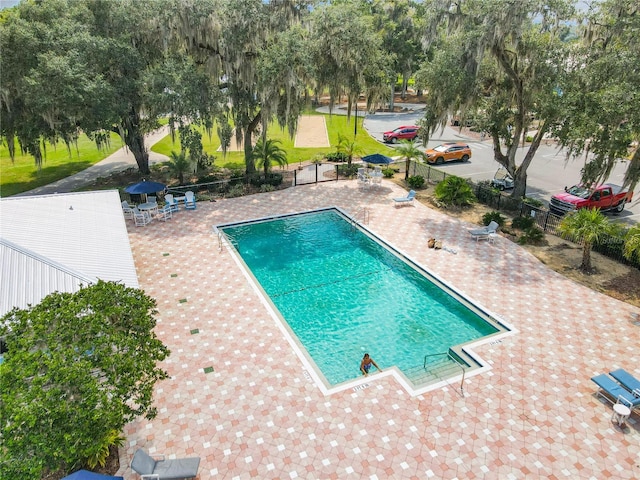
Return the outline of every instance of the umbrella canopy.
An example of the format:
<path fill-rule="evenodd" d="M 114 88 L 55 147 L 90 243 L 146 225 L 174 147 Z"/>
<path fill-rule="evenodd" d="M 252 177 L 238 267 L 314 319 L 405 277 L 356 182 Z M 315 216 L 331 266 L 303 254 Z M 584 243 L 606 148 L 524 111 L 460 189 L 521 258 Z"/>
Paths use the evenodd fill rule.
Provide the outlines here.
<path fill-rule="evenodd" d="M 363 162 L 373 164 L 383 164 L 387 165 L 391 163 L 392 162 L 392 158 L 382 154 L 376 153 L 377 154 L 368 155 L 364 157 L 362 157 Z"/>
<path fill-rule="evenodd" d="M 79 470 L 63 478 L 62 480 L 123 480 L 123 476 L 115 476 L 105 475 L 84 470 Z"/>
<path fill-rule="evenodd" d="M 125 188 L 125 192 L 132 194 L 148 194 L 155 193 L 160 191 L 164 191 L 167 186 L 159 182 L 149 181 L 143 181 L 130 185 Z"/>

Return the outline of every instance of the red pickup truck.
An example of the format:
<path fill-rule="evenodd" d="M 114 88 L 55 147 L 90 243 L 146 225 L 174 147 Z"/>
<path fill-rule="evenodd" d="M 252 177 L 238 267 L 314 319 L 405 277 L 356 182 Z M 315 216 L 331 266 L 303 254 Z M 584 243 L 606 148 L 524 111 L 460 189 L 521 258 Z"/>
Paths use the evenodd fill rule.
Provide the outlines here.
<path fill-rule="evenodd" d="M 611 184 L 603 184 L 593 188 L 589 188 L 581 185 L 577 185 L 569 188 L 565 188 L 565 193 L 556 194 L 551 198 L 550 205 L 551 212 L 555 214 L 562 215 L 575 210 L 585 208 L 598 208 L 602 210 L 614 210 L 618 212 L 622 212 L 626 203 L 631 201 L 633 196 L 633 192 L 625 191 L 619 186 Z"/>

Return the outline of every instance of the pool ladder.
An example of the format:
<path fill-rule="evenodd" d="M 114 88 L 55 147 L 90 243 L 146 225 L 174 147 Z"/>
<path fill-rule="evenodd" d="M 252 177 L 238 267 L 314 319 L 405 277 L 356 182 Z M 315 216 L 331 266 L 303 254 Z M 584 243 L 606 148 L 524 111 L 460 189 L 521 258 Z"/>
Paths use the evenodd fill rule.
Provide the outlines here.
<path fill-rule="evenodd" d="M 355 230 L 355 226 L 358 221 L 358 217 L 362 214 L 362 223 L 366 225 L 368 224 L 370 215 L 370 209 L 367 207 L 363 207 L 363 209 L 357 212 L 351 219 L 351 225 Z"/>
<path fill-rule="evenodd" d="M 466 370 L 463 364 L 450 352 L 445 352 L 433 354 L 425 355 L 424 362 L 423 366 L 424 370 L 429 371 L 429 368 L 427 366 L 429 357 L 444 356 L 446 355 L 454 364 L 462 370 L 462 374 L 460 386 L 460 392 L 464 397 L 464 392 L 463 385 L 464 387 L 465 376 Z"/>

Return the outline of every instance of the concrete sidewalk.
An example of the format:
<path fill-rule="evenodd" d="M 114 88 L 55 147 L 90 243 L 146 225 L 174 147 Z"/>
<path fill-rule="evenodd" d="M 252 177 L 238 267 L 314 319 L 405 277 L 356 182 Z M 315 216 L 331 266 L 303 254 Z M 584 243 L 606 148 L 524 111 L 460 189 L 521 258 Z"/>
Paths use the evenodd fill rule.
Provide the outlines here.
<path fill-rule="evenodd" d="M 115 152 L 96 164 L 72 176 L 64 178 L 50 184 L 39 187 L 16 195 L 17 196 L 23 196 L 40 195 L 58 193 L 66 193 L 74 191 L 90 184 L 98 178 L 102 177 L 106 177 L 132 167 L 137 168 L 137 164 L 133 155 L 126 146 Z M 145 144 L 148 149 L 170 133 L 168 126 L 164 126 L 159 129 L 149 134 L 145 137 Z M 155 163 L 167 161 L 169 157 L 149 151 L 149 161 L 150 165 Z"/>

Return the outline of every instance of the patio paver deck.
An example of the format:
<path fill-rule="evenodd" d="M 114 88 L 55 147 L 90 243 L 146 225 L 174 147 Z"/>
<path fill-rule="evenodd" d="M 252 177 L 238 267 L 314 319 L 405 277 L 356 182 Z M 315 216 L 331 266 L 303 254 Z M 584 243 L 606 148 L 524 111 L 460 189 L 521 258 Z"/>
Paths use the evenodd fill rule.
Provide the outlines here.
<path fill-rule="evenodd" d="M 407 193 L 386 180 L 382 188 L 361 190 L 354 181 L 340 181 L 199 204 L 196 211 L 179 211 L 171 220 L 136 229 L 129 221 L 129 234 L 141 287 L 158 301 L 157 334 L 173 352 L 163 365 L 172 378 L 158 384 L 154 395 L 159 415 L 152 421 L 141 419 L 126 426 L 127 444 L 121 450 L 119 475 L 134 479 L 128 465 L 137 447 L 174 457 L 201 456 L 199 479 L 238 478 L 492 479 L 559 478 L 577 479 L 640 478 L 640 420 L 634 413 L 623 431 L 611 422 L 612 407 L 595 397 L 591 376 L 622 367 L 640 377 L 640 328 L 633 323 L 639 309 L 590 290 L 552 271 L 517 245 L 499 236 L 493 244 L 474 241 L 467 232 L 470 225 L 419 204 L 396 210 L 391 199 Z M 254 289 L 227 250 L 219 251 L 213 225 L 336 205 L 354 215 L 366 206 L 370 209 L 368 228 L 462 292 L 467 297 L 499 315 L 519 332 L 474 349 L 492 368 L 466 380 L 464 397 L 454 385 L 411 397 L 393 377 L 370 375 L 366 387 L 323 396 Z M 429 237 L 439 238 L 457 254 L 425 247 Z"/>

